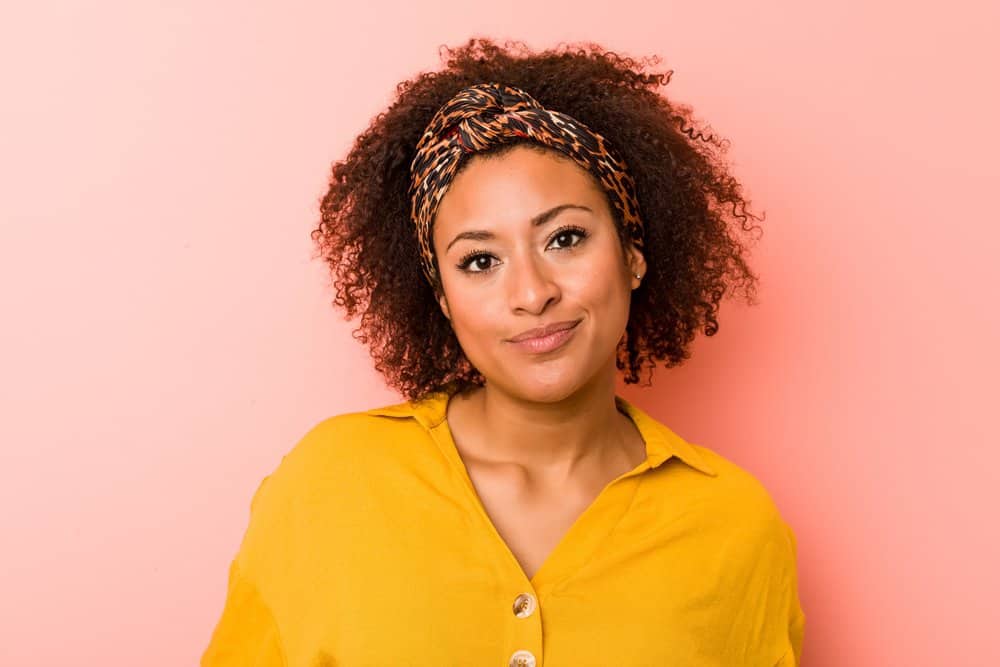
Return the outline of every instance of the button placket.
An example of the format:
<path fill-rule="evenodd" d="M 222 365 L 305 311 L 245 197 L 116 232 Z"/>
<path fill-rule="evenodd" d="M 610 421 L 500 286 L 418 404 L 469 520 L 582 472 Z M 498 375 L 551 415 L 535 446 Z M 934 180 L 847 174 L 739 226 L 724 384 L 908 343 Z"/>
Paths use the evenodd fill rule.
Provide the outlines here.
<path fill-rule="evenodd" d="M 541 620 L 538 600 L 533 589 L 529 587 L 515 596 L 511 604 L 511 613 L 516 619 L 512 621 L 516 629 L 511 637 L 515 642 L 511 648 L 515 649 L 508 661 L 509 667 L 537 667 L 539 660 L 536 655 L 541 655 L 542 637 Z"/>

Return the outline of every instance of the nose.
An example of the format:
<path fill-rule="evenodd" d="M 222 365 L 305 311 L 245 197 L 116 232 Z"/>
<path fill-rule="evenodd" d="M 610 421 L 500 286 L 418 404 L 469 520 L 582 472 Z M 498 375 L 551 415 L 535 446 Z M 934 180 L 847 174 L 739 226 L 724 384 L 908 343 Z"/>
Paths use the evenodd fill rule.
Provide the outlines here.
<path fill-rule="evenodd" d="M 534 314 L 540 314 L 553 303 L 559 302 L 561 291 L 552 266 L 547 264 L 543 258 L 537 257 L 533 252 L 527 252 L 511 258 L 511 265 L 505 276 L 507 285 L 508 301 L 513 312 L 522 311 Z"/>

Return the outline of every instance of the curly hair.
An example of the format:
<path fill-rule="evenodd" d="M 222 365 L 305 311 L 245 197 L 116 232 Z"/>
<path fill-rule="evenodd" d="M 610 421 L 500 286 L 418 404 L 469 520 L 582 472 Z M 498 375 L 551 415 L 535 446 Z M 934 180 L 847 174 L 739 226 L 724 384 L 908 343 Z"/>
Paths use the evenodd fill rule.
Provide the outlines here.
<path fill-rule="evenodd" d="M 635 183 L 643 222 L 647 272 L 641 286 L 632 292 L 628 323 L 615 360 L 627 383 L 636 383 L 643 368 L 652 369 L 658 360 L 669 368 L 690 357 L 689 345 L 699 329 L 709 337 L 717 333 L 719 304 L 725 293 L 741 291 L 753 305 L 757 279 L 744 258 L 747 248 L 736 233 L 761 229 L 749 221 L 765 219 L 750 212 L 739 182 L 730 174 L 723 158 L 729 141 L 697 128 L 690 107 L 667 99 L 657 89 L 668 84 L 674 71 L 646 71 L 660 62 L 658 56 L 636 59 L 607 50 L 594 43 L 565 44 L 536 53 L 521 42 L 473 38 L 458 48 L 441 47 L 443 70 L 423 73 L 396 86 L 396 100 L 357 137 L 346 158 L 333 164 L 327 192 L 320 198 L 321 219 L 311 235 L 317 246 L 317 256 L 328 264 L 336 294 L 332 304 L 345 310 L 345 319 L 361 318 L 353 336 L 369 347 L 375 366 L 389 385 L 412 401 L 440 391 L 454 393 L 486 381 L 468 361 L 437 299 L 441 283 L 431 286 L 422 274 L 418 242 L 407 195 L 409 167 L 422 132 L 438 108 L 464 87 L 494 80 L 526 90 L 544 106 L 577 118 L 608 139 L 624 157 Z"/>

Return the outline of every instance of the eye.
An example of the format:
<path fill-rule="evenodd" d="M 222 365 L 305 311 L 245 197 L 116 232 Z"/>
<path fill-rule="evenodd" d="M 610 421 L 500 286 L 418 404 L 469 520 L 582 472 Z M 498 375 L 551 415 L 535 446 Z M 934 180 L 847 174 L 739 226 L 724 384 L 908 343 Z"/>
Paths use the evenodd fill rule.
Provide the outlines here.
<path fill-rule="evenodd" d="M 493 266 L 483 266 L 480 260 L 487 260 L 495 257 L 491 254 L 481 250 L 476 250 L 464 255 L 456 266 L 461 270 L 470 273 L 481 273 L 489 270 Z M 468 268 L 475 263 L 477 268 L 473 269 Z"/>
<path fill-rule="evenodd" d="M 491 259 L 497 259 L 494 255 L 482 249 L 476 249 L 464 255 L 456 266 L 461 270 L 467 273 L 485 273 L 491 270 L 495 265 L 486 264 Z M 579 245 L 589 235 L 584 229 L 577 227 L 564 227 L 556 231 L 550 239 L 550 245 L 558 241 L 560 245 L 556 246 L 555 250 L 569 250 Z M 573 236 L 578 236 L 580 240 L 573 242 Z"/>
<path fill-rule="evenodd" d="M 574 235 L 580 237 L 580 241 L 556 249 L 565 249 L 577 246 L 587 237 L 587 232 L 581 228 L 577 227 L 565 227 L 556 231 L 552 238 L 552 242 L 558 239 L 571 239 Z"/>

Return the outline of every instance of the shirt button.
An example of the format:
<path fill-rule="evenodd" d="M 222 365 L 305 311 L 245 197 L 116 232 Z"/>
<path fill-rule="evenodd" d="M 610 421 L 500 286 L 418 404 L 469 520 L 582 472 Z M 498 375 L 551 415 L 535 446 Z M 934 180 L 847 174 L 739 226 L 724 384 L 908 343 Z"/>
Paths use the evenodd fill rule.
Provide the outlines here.
<path fill-rule="evenodd" d="M 536 660 L 532 653 L 526 650 L 517 650 L 511 657 L 509 663 L 509 667 L 535 667 L 536 663 Z"/>
<path fill-rule="evenodd" d="M 536 600 L 531 594 L 523 593 L 516 597 L 513 606 L 514 615 L 520 618 L 524 618 L 530 616 L 533 612 L 536 606 Z"/>

